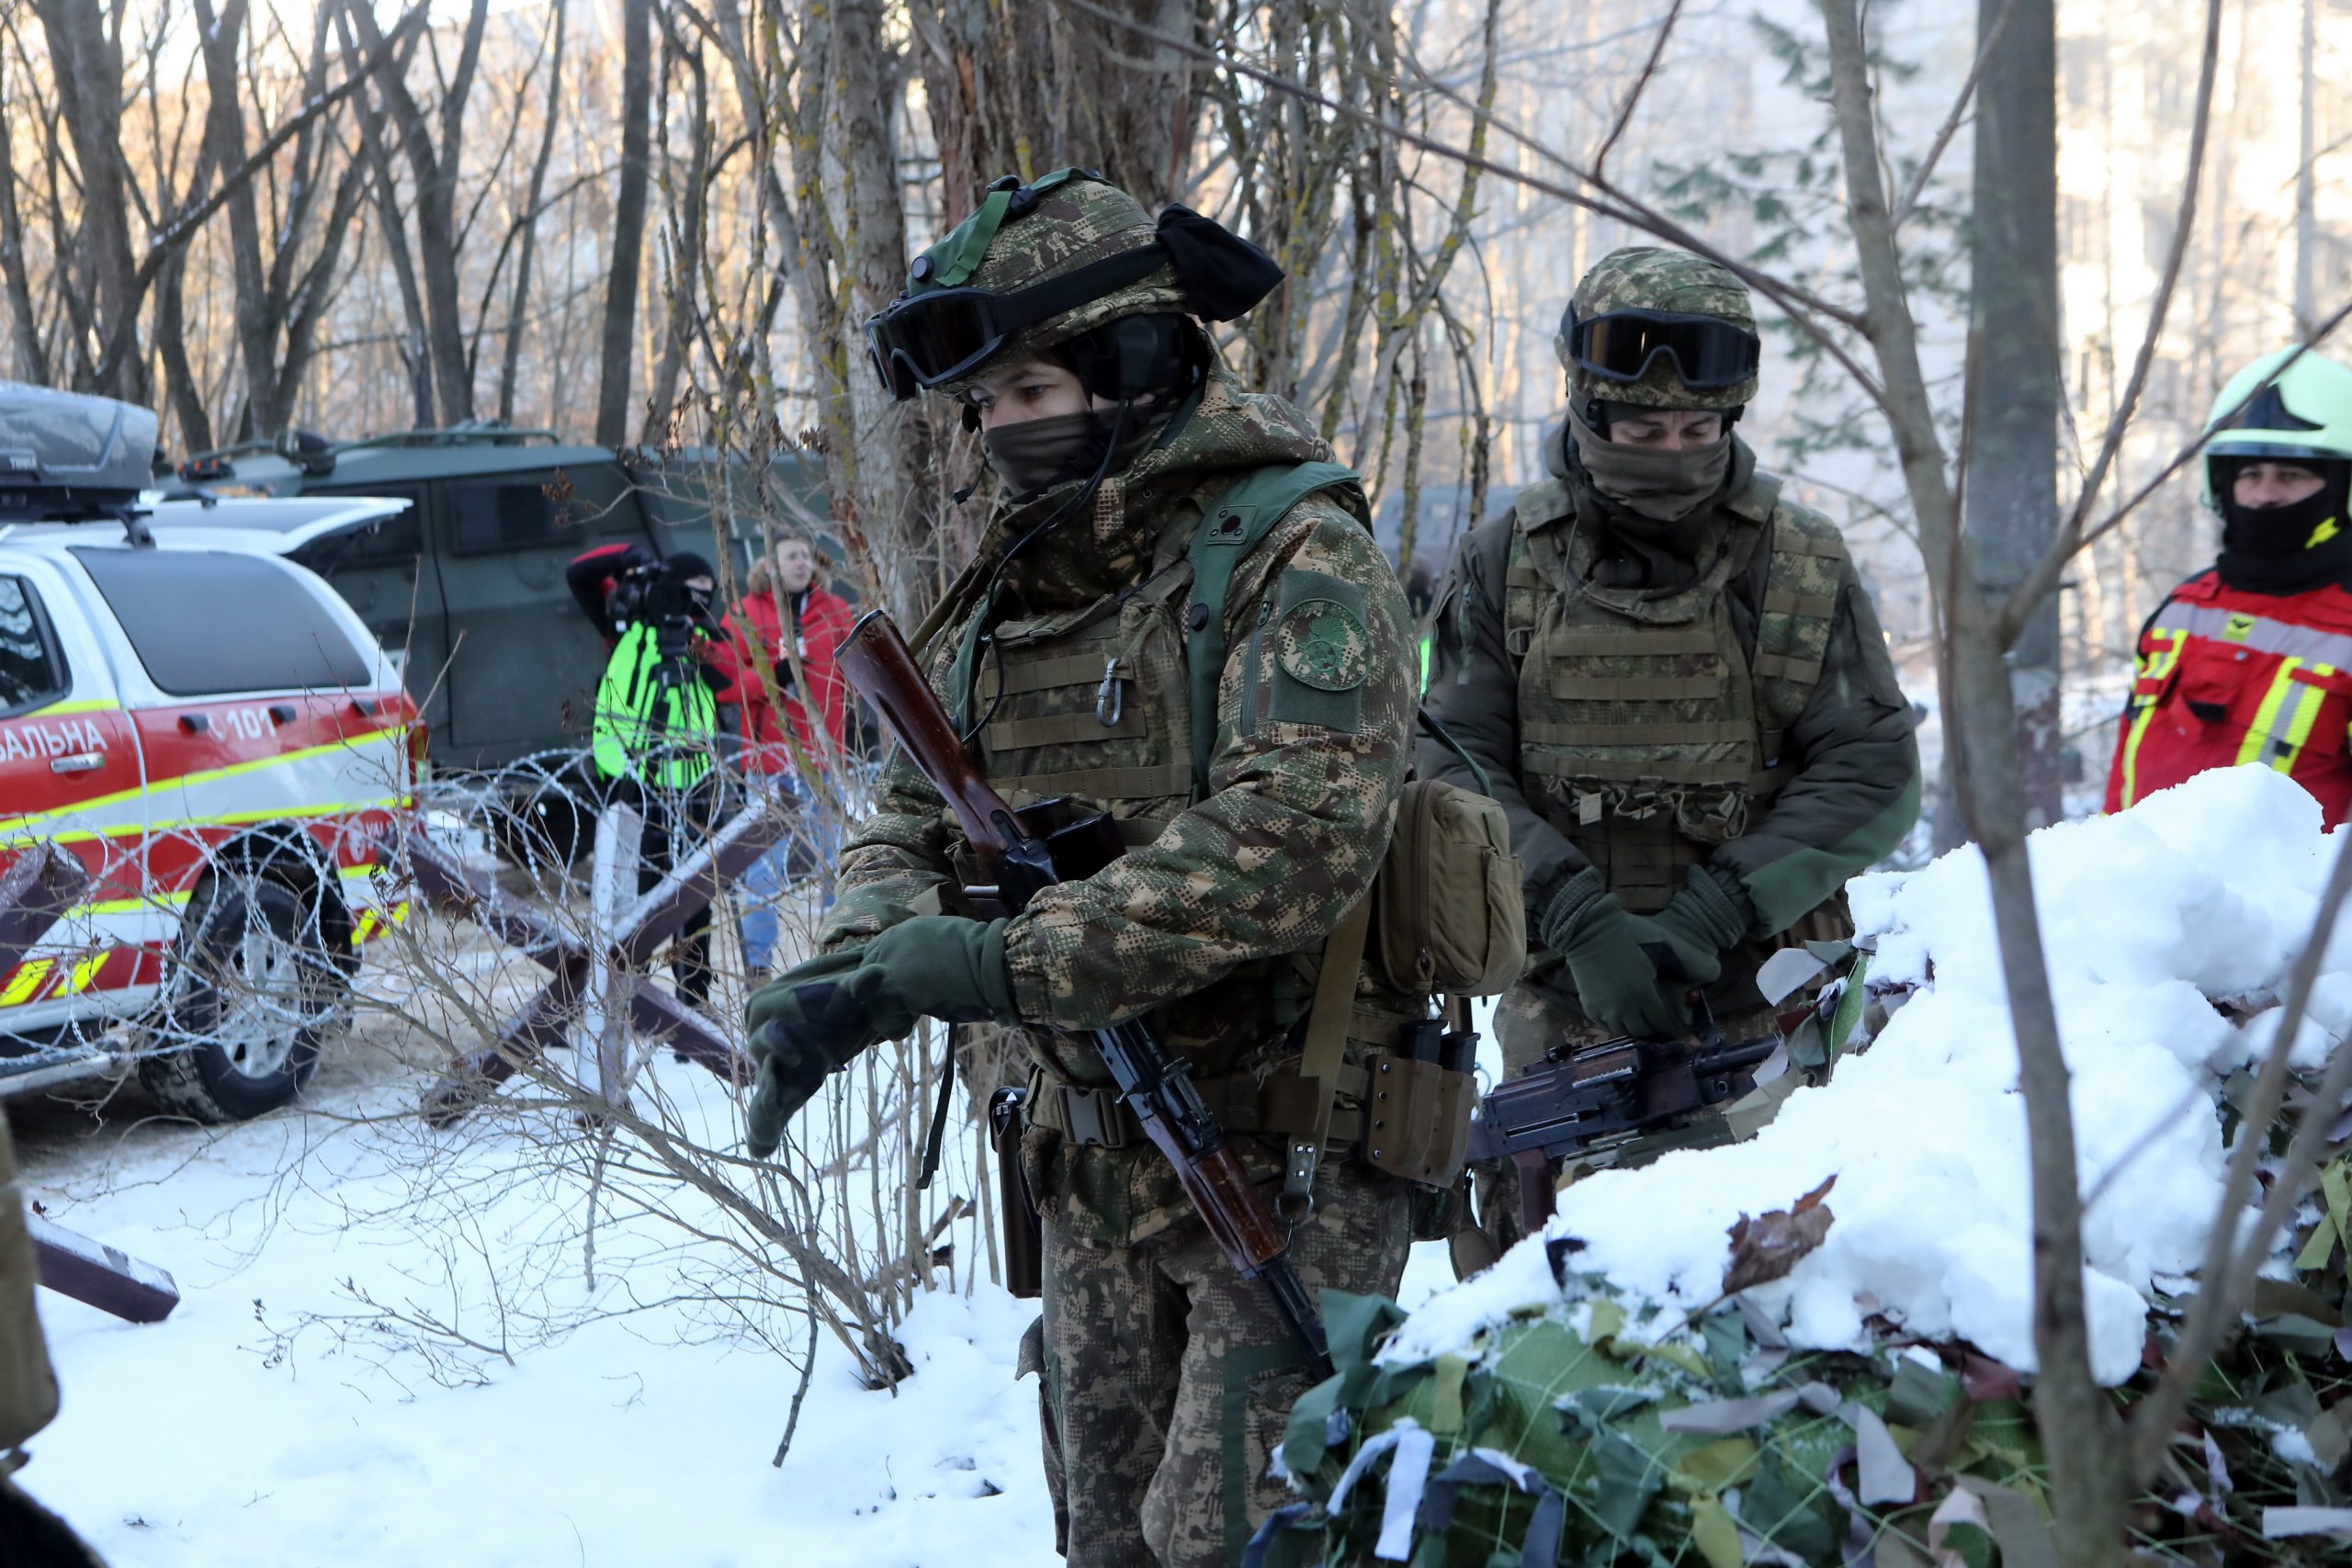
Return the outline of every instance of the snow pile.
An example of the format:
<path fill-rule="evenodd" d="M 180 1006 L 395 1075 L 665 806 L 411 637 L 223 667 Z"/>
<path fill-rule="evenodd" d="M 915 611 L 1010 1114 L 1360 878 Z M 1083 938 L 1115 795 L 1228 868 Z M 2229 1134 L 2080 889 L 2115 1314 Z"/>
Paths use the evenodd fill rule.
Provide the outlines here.
<path fill-rule="evenodd" d="M 1972 846 L 1913 873 L 1862 876 L 1849 888 L 1860 931 L 1878 940 L 1871 983 L 1917 987 L 1868 1054 L 1840 1062 L 1829 1086 L 1792 1095 L 1775 1122 L 1745 1145 L 1670 1154 L 1644 1169 L 1597 1174 L 1564 1192 L 1549 1233 L 1585 1240 L 1575 1266 L 1605 1273 L 1619 1289 L 1690 1308 L 1715 1298 L 1728 1257 L 1726 1229 L 1742 1213 L 1785 1207 L 1834 1174 L 1826 1243 L 1751 1299 L 1785 1314 L 1793 1344 L 1826 1348 L 1860 1347 L 1872 1313 L 1927 1337 L 1959 1337 L 2018 1369 L 2033 1368 L 2029 1169 L 2025 1114 L 1984 863 Z M 2086 1219 L 2086 1294 L 2097 1375 L 2117 1384 L 2139 1366 L 2151 1283 L 2198 1266 L 2219 1205 L 2225 1155 L 2216 1109 L 2222 1075 L 2265 1048 L 2276 1023 L 2275 996 L 2309 931 L 2333 852 L 2312 797 L 2279 774 L 2253 766 L 2204 775 L 2115 817 L 2052 827 L 2030 840 L 2047 959 L 2070 1068 L 2083 1190 L 2098 1195 Z M 1389 1347 L 1391 1359 L 1419 1360 L 1523 1308 L 1559 1297 L 1533 1237 L 1488 1273 L 1422 1308 Z M 2352 1024 L 2352 937 L 2338 936 L 2296 1055 L 2315 1065 Z M 2267 1009 L 2241 1032 L 2214 1008 Z"/>

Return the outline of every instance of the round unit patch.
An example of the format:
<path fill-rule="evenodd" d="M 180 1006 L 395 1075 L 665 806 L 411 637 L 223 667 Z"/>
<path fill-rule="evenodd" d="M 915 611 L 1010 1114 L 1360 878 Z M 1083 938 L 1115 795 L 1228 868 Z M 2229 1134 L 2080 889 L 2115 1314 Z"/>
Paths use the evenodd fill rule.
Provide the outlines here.
<path fill-rule="evenodd" d="M 1369 675 L 1372 655 L 1369 634 L 1357 614 L 1334 599 L 1317 598 L 1301 601 L 1285 613 L 1275 633 L 1279 669 L 1304 685 L 1326 692 L 1344 692 L 1361 685 Z"/>

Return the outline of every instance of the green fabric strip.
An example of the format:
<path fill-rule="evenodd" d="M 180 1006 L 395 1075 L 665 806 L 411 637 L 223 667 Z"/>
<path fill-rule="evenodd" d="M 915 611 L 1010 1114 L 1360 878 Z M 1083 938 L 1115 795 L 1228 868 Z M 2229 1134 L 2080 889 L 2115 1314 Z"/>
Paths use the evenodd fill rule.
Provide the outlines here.
<path fill-rule="evenodd" d="M 1916 773 L 1902 795 L 1871 820 L 1828 849 L 1801 849 L 1742 876 L 1743 885 L 1757 910 L 1758 920 L 1750 934 L 1760 938 L 1780 933 L 1837 892 L 1847 880 L 1894 851 L 1918 818 L 1922 783 Z"/>

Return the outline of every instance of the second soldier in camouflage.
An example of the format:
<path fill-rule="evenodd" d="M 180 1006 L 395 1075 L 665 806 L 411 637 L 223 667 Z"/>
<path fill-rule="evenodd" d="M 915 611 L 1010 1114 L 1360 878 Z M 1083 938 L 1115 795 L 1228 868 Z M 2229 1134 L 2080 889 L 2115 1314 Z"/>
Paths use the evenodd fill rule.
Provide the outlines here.
<path fill-rule="evenodd" d="M 1520 491 L 1510 513 L 1470 533 L 1457 551 L 1436 609 L 1429 705 L 1477 761 L 1510 818 L 1536 953 L 1497 1017 L 1507 1069 L 1515 1074 L 1554 1047 L 1624 1034 L 1669 1040 L 1689 1031 L 1684 994 L 1696 986 L 1732 1039 L 1763 1033 L 1771 1024 L 1754 976 L 1777 945 L 1845 933 L 1841 884 L 1898 845 L 1919 808 L 1919 771 L 1912 724 L 1873 612 L 1834 525 L 1788 496 L 1730 428 L 1756 391 L 1759 347 L 1747 289 L 1726 268 L 1682 252 L 1635 246 L 1604 256 L 1577 287 L 1558 336 L 1570 406 L 1544 451 L 1547 477 Z M 1518 1231 L 1510 1172 L 1484 1173 L 1486 1235 L 1456 1247 L 1457 1266 L 1473 1267 Z M 1425 775 L 1474 783 L 1459 759 L 1425 739 L 1419 760 Z"/>

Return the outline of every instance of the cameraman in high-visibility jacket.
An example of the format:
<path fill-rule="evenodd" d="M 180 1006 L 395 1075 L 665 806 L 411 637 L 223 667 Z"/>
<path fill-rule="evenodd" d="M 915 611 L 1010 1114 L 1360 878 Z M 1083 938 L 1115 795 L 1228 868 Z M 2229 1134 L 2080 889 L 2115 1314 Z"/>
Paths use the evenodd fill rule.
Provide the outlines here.
<path fill-rule="evenodd" d="M 2209 421 L 2204 500 L 2223 520 L 2222 545 L 2215 565 L 2175 589 L 2143 628 L 2137 646 L 2136 678 L 2123 717 L 2105 803 L 2110 813 L 2206 770 L 2257 761 L 2291 777 L 2317 799 L 2331 828 L 2352 813 L 2352 369 L 2317 354 L 2290 350 L 2256 360 L 2223 388 Z"/>
<path fill-rule="evenodd" d="M 707 667 L 719 628 L 712 605 L 717 572 L 702 556 L 684 551 L 657 561 L 640 548 L 617 557 L 608 547 L 576 559 L 567 576 L 612 646 L 595 697 L 591 756 L 607 798 L 634 805 L 644 817 L 639 890 L 647 892 L 708 828 L 714 817 L 718 724 L 716 688 L 725 678 Z M 680 997 L 699 1008 L 708 999 L 708 909 L 707 906 L 692 915 L 673 948 L 672 967 Z"/>

